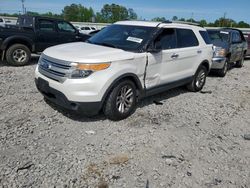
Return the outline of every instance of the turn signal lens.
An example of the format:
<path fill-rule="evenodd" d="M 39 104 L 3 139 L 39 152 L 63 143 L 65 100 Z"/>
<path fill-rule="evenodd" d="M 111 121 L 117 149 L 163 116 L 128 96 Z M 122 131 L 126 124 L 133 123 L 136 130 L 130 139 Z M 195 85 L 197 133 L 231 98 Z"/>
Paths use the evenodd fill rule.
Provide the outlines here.
<path fill-rule="evenodd" d="M 110 63 L 102 63 L 100 64 L 77 64 L 76 69 L 81 70 L 87 70 L 98 71 L 106 69 L 110 66 Z"/>

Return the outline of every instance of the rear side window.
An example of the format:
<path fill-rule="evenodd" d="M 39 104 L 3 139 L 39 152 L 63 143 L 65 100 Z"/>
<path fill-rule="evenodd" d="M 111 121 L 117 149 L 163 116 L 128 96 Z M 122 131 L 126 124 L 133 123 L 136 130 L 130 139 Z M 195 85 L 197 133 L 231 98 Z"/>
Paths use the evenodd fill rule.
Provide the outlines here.
<path fill-rule="evenodd" d="M 55 31 L 54 22 L 53 21 L 45 20 L 39 20 L 39 29 L 42 31 L 51 31 L 51 32 Z"/>
<path fill-rule="evenodd" d="M 206 44 L 211 44 L 211 40 L 207 32 L 208 31 L 199 31 L 199 32 L 204 40 Z"/>
<path fill-rule="evenodd" d="M 0 22 L 3 22 L 3 19 L 0 18 Z"/>
<path fill-rule="evenodd" d="M 177 37 L 177 44 L 178 48 L 183 48 L 197 46 L 199 45 L 199 43 L 193 31 L 189 29 L 176 29 Z"/>

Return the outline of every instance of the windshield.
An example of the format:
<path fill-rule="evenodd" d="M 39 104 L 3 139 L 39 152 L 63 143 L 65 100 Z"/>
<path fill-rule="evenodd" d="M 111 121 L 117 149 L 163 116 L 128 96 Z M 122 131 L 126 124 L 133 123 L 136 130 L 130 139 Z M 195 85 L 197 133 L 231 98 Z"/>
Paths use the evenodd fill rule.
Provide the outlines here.
<path fill-rule="evenodd" d="M 88 40 L 89 43 L 117 48 L 129 51 L 138 51 L 140 48 L 142 46 L 148 41 L 152 33 L 155 29 L 155 27 L 134 26 L 122 25 L 111 25 L 102 30 Z"/>
<path fill-rule="evenodd" d="M 209 33 L 210 38 L 213 42 L 215 41 L 219 41 L 228 42 L 229 40 L 229 32 L 225 31 L 213 30 L 208 30 L 208 35 Z"/>

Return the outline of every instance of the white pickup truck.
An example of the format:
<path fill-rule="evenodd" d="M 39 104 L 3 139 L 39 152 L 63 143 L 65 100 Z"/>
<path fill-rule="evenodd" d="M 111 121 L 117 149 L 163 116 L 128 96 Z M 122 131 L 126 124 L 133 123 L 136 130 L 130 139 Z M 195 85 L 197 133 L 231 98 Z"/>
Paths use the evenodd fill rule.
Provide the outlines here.
<path fill-rule="evenodd" d="M 64 108 L 81 112 L 88 115 L 93 115 L 103 110 L 106 117 L 112 120 L 120 120 L 126 118 L 135 111 L 138 100 L 144 97 L 168 90 L 185 84 L 190 91 L 200 91 L 203 87 L 205 83 L 207 75 L 211 67 L 213 51 L 207 32 L 204 28 L 192 25 L 168 22 L 121 21 L 107 27 L 92 37 L 86 42 L 73 43 L 60 45 L 46 49 L 42 54 L 35 72 L 36 84 L 39 91 L 43 94 L 45 98 Z"/>

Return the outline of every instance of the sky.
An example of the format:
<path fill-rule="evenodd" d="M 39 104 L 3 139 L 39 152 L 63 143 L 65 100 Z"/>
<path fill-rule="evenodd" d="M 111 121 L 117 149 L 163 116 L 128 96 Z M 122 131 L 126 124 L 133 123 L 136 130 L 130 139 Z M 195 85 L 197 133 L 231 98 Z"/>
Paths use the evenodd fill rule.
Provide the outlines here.
<path fill-rule="evenodd" d="M 218 18 L 223 17 L 225 13 L 227 18 L 231 18 L 237 21 L 244 21 L 250 23 L 250 0 L 152 0 L 148 1 L 142 0 L 119 0 L 121 1 L 113 0 L 70 0 L 25 0 L 25 6 L 28 11 L 33 11 L 43 13 L 50 11 L 54 13 L 60 13 L 65 5 L 69 5 L 73 3 L 80 4 L 87 7 L 92 7 L 96 11 L 100 11 L 104 4 L 109 4 L 113 3 L 117 4 L 122 5 L 128 8 L 133 8 L 140 18 L 149 20 L 155 17 L 165 17 L 171 20 L 173 16 L 177 16 L 179 18 L 183 17 L 187 19 L 192 17 L 196 20 L 206 19 L 207 21 L 212 22 Z M 22 10 L 21 0 L 0 0 L 0 13 L 17 13 Z"/>

